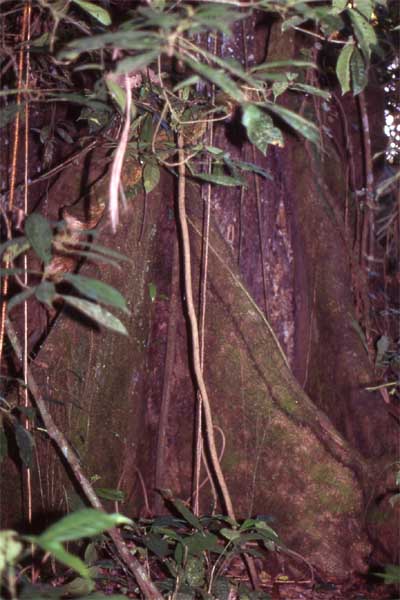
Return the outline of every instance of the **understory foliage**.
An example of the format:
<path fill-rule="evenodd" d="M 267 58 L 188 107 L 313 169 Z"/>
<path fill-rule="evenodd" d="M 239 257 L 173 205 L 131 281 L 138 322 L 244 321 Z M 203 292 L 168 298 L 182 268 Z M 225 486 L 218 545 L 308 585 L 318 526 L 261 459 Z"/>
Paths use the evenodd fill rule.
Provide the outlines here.
<path fill-rule="evenodd" d="M 0 20 L 3 49 L 0 62 L 2 80 L 0 122 L 3 136 L 19 126 L 24 115 L 34 108 L 67 104 L 77 116 L 76 123 L 53 120 L 41 128 L 32 127 L 30 133 L 40 139 L 43 168 L 51 174 L 58 143 L 83 148 L 100 138 L 112 154 L 109 215 L 116 228 L 120 204 L 127 201 L 120 180 L 123 157 L 128 157 L 135 166 L 135 177 L 125 187 L 133 194 L 143 190 L 147 195 L 158 185 L 162 167 L 178 176 L 178 137 L 184 142 L 186 176 L 202 183 L 219 186 L 246 186 L 245 174 L 249 172 L 268 179 L 273 176 L 258 165 L 233 159 L 229 153 L 208 141 L 207 133 L 214 123 L 236 121 L 251 143 L 265 156 L 270 146 L 284 147 L 286 135 L 297 135 L 320 147 L 323 132 L 310 109 L 305 116 L 286 107 L 293 96 L 307 103 L 314 97 L 321 99 L 328 111 L 332 88 L 338 85 L 342 94 L 363 95 L 370 77 L 382 78 L 389 64 L 399 69 L 394 50 L 398 36 L 398 4 L 390 0 L 326 0 L 280 0 L 171 2 L 159 0 L 135 3 L 33 0 L 29 2 L 1 2 Z M 64 594 L 84 595 L 94 590 L 90 577 L 111 565 L 91 547 L 85 554 L 87 566 L 63 547 L 62 543 L 99 535 L 111 526 L 123 524 L 125 541 L 134 540 L 136 556 L 150 564 L 152 574 L 160 579 L 161 592 L 181 598 L 229 598 L 230 586 L 223 569 L 236 554 L 257 555 L 260 549 L 272 551 L 285 548 L 275 533 L 262 518 L 239 524 L 222 515 L 199 520 L 182 502 L 168 498 L 178 516 L 136 524 L 119 515 L 85 512 L 66 517 L 37 537 L 21 537 L 14 530 L 0 533 L 0 574 L 11 598 L 60 597 Z M 38 212 L 29 212 L 21 199 L 15 199 L 15 184 L 28 184 L 28 175 L 16 177 L 15 169 L 1 181 L 2 241 L 0 248 L 3 303 L 1 349 L 8 331 L 7 314 L 33 296 L 51 312 L 67 304 L 99 325 L 127 335 L 125 324 L 110 309 L 129 314 L 123 295 L 103 282 L 57 268 L 58 256 L 111 264 L 117 268 L 128 258 L 97 243 L 96 225 L 90 229 L 66 217 L 52 223 Z M 282 33 L 293 31 L 305 36 L 306 44 L 294 59 L 245 65 L 206 49 L 229 37 L 237 23 L 254 15 L 280 20 Z M 366 184 L 365 211 L 376 210 L 382 216 L 376 235 L 392 249 L 399 217 L 392 193 L 398 183 L 398 138 L 394 137 L 387 176 L 372 189 Z M 44 415 L 33 408 L 16 405 L 2 396 L 0 400 L 0 422 L 13 430 L 23 465 L 31 467 L 36 429 L 43 429 Z M 81 578 L 52 591 L 33 588 L 24 569 L 33 544 L 79 574 Z M 382 330 L 373 357 L 383 373 L 400 362 L 399 342 Z M 7 455 L 7 436 L 0 427 L 0 459 Z M 398 394 L 398 383 L 389 379 L 381 385 L 392 395 Z M 100 537 L 95 544 L 105 550 L 108 538 Z M 259 597 L 240 588 L 240 598 Z M 26 371 L 17 383 L 29 387 Z M 323 73 L 320 64 L 330 64 Z M 33 254 L 35 268 L 29 265 Z"/>

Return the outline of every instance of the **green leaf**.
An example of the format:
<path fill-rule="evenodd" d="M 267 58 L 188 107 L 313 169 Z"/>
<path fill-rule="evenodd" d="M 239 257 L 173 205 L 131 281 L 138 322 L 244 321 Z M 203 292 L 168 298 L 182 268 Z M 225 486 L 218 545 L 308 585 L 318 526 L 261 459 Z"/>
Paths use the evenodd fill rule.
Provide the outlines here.
<path fill-rule="evenodd" d="M 358 48 L 354 48 L 351 58 L 350 63 L 350 67 L 352 83 L 353 94 L 357 95 L 363 91 L 366 86 L 368 82 L 367 71 L 364 58 L 362 54 Z"/>
<path fill-rule="evenodd" d="M 357 0 L 354 6 L 359 13 L 363 16 L 369 21 L 372 17 L 373 12 L 374 4 L 373 0 Z"/>
<path fill-rule="evenodd" d="M 307 94 L 311 94 L 323 98 L 327 101 L 331 99 L 331 94 L 327 91 L 311 85 L 300 83 L 296 83 L 290 87 L 290 90 L 297 91 Z"/>
<path fill-rule="evenodd" d="M 249 140 L 265 155 L 269 144 L 276 145 L 282 148 L 284 144 L 282 134 L 280 130 L 274 126 L 272 119 L 270 116 L 256 106 L 251 104 L 243 105 L 242 122 L 246 129 Z"/>
<path fill-rule="evenodd" d="M 235 541 L 239 540 L 241 538 L 241 534 L 239 531 L 226 528 L 221 528 L 220 533 L 221 535 L 230 541 L 234 542 Z"/>
<path fill-rule="evenodd" d="M 246 182 L 243 178 L 216 174 L 196 173 L 192 173 L 192 177 L 209 183 L 223 186 L 227 187 L 246 186 Z"/>
<path fill-rule="evenodd" d="M 301 116 L 286 108 L 268 101 L 265 101 L 264 105 L 268 111 L 274 113 L 289 125 L 297 132 L 304 136 L 305 138 L 318 145 L 320 141 L 320 135 L 318 127 L 315 124 Z"/>
<path fill-rule="evenodd" d="M 4 530 L 0 532 L 0 576 L 5 567 L 9 565 L 14 566 L 23 548 L 22 543 L 16 539 L 18 534 L 12 530 Z"/>
<path fill-rule="evenodd" d="M 282 81 L 275 81 L 272 86 L 272 90 L 274 95 L 274 101 L 283 93 L 288 89 L 289 85 L 289 81 L 286 79 Z"/>
<path fill-rule="evenodd" d="M 67 583 L 63 585 L 58 588 L 62 596 L 66 596 L 75 598 L 88 595 L 93 591 L 95 587 L 95 583 L 90 579 L 82 577 L 78 577 Z"/>
<path fill-rule="evenodd" d="M 196 558 L 192 556 L 189 556 L 186 563 L 185 568 L 185 578 L 188 585 L 192 588 L 200 587 L 204 585 L 205 579 L 205 573 L 204 558 Z"/>
<path fill-rule="evenodd" d="M 233 80 L 222 70 L 213 68 L 198 61 L 195 61 L 183 55 L 183 59 L 186 64 L 196 72 L 200 74 L 203 78 L 208 80 L 216 85 L 216 86 L 241 104 L 244 100 L 244 96 L 237 83 Z"/>
<path fill-rule="evenodd" d="M 217 552 L 221 551 L 221 546 L 219 546 L 217 537 L 214 533 L 210 533 L 199 532 L 185 538 L 183 544 L 188 548 L 189 554 L 197 556 L 201 556 L 205 551 L 212 551 Z"/>
<path fill-rule="evenodd" d="M 99 488 L 95 488 L 95 491 L 98 497 L 104 499 L 119 502 L 124 502 L 125 496 L 123 491 L 117 489 Z"/>
<path fill-rule="evenodd" d="M 113 266 L 120 270 L 120 267 L 118 263 L 110 258 L 94 252 L 82 250 L 70 250 L 64 246 L 62 251 L 67 254 L 81 256 L 93 261 L 98 262 L 104 262 Z"/>
<path fill-rule="evenodd" d="M 203 532 L 203 526 L 201 522 L 192 512 L 181 500 L 173 498 L 171 492 L 168 490 L 159 490 L 164 499 L 172 503 L 175 508 L 185 520 L 185 521 L 195 529 Z"/>
<path fill-rule="evenodd" d="M 142 177 L 143 177 L 143 183 L 145 191 L 148 195 L 158 185 L 160 178 L 160 170 L 157 164 L 152 162 L 148 162 L 144 165 Z"/>
<path fill-rule="evenodd" d="M 19 455 L 23 463 L 27 468 L 31 468 L 33 455 L 34 441 L 32 435 L 21 425 L 17 422 L 15 422 L 14 427 L 14 431 L 17 444 L 18 445 Z"/>
<path fill-rule="evenodd" d="M 32 271 L 27 271 L 26 269 L 20 268 L 0 268 L 0 276 L 5 276 L 21 274 L 30 272 Z"/>
<path fill-rule="evenodd" d="M 68 295 L 60 295 L 59 297 L 63 298 L 65 302 L 92 319 L 97 323 L 113 331 L 127 335 L 129 335 L 125 327 L 118 318 L 117 318 L 108 311 L 99 305 L 86 300 L 85 300 Z"/>
<path fill-rule="evenodd" d="M 162 559 L 166 557 L 170 552 L 168 541 L 162 537 L 158 535 L 154 534 L 151 534 L 144 536 L 142 540 L 146 547 L 158 557 Z"/>
<path fill-rule="evenodd" d="M 12 261 L 21 254 L 30 248 L 30 244 L 25 236 L 23 236 L 16 238 L 12 239 L 5 242 L 0 246 L 0 257 L 3 253 L 3 261 Z"/>
<path fill-rule="evenodd" d="M 347 11 L 349 15 L 353 25 L 354 32 L 362 52 L 366 61 L 368 61 L 371 53 L 371 48 L 377 44 L 377 38 L 374 29 L 367 19 L 354 9 L 349 8 Z"/>
<path fill-rule="evenodd" d="M 29 288 L 13 296 L 9 301 L 7 305 L 7 309 L 8 313 L 17 305 L 21 303 L 22 302 L 24 302 L 35 293 L 35 287 L 31 288 Z"/>
<path fill-rule="evenodd" d="M 86 12 L 92 17 L 101 23 L 101 24 L 106 26 L 111 25 L 111 19 L 109 14 L 107 10 L 91 2 L 84 0 L 71 0 L 76 4 L 82 9 Z"/>
<path fill-rule="evenodd" d="M 148 285 L 149 294 L 150 300 L 152 303 L 156 300 L 157 294 L 157 286 L 152 282 L 151 281 Z"/>
<path fill-rule="evenodd" d="M 282 61 L 272 61 L 260 64 L 252 68 L 250 72 L 255 72 L 273 69 L 280 68 L 284 69 L 288 67 L 291 68 L 295 67 L 304 68 L 311 68 L 316 69 L 318 68 L 316 64 L 312 62 L 304 60 L 284 60 Z"/>
<path fill-rule="evenodd" d="M 48 221 L 43 216 L 38 213 L 33 213 L 28 216 L 25 222 L 25 233 L 32 247 L 38 256 L 44 263 L 46 265 L 50 263 L 52 256 L 51 249 L 53 237 L 52 230 Z"/>
<path fill-rule="evenodd" d="M 125 299 L 120 292 L 113 287 L 101 281 L 72 273 L 63 273 L 63 280 L 72 284 L 78 291 L 92 300 L 112 306 L 123 311 L 128 315 L 130 311 L 127 307 Z"/>
<path fill-rule="evenodd" d="M 5 107 L 0 110 L 0 128 L 2 128 L 13 121 L 16 116 L 20 111 L 24 109 L 24 104 L 14 104 L 16 103 L 8 105 L 10 106 Z"/>
<path fill-rule="evenodd" d="M 56 291 L 54 283 L 49 281 L 45 280 L 36 287 L 35 291 L 35 295 L 38 300 L 43 304 L 48 305 L 46 306 L 52 307 L 52 303 L 56 296 Z"/>
<path fill-rule="evenodd" d="M 273 180 L 272 175 L 266 170 L 258 165 L 241 161 L 232 161 L 229 159 L 225 159 L 226 164 L 242 170 L 252 172 L 263 177 L 267 179 Z"/>
<path fill-rule="evenodd" d="M 338 14 L 342 12 L 347 6 L 348 0 L 332 0 L 332 8 L 331 10 L 332 14 Z"/>
<path fill-rule="evenodd" d="M 62 60 L 72 60 L 78 57 L 81 53 L 104 48 L 110 45 L 111 47 L 132 50 L 137 50 L 141 52 L 145 49 L 153 50 L 155 46 L 158 46 L 160 42 L 160 35 L 146 31 L 140 31 L 132 29 L 130 30 L 120 30 L 112 33 L 108 33 L 92 36 L 86 36 L 82 38 L 74 40 L 67 45 L 67 47 L 58 54 L 58 58 Z"/>
<path fill-rule="evenodd" d="M 160 48 L 155 49 L 135 56 L 129 56 L 119 61 L 116 68 L 114 72 L 118 74 L 132 73 L 148 66 L 152 62 L 156 59 L 160 52 Z"/>
<path fill-rule="evenodd" d="M 109 514 L 95 509 L 87 508 L 70 514 L 64 517 L 48 528 L 40 535 L 34 537 L 35 543 L 50 542 L 61 543 L 98 535 L 109 529 L 118 525 L 129 524 L 133 524 L 130 519 L 120 514 L 116 513 Z"/>
<path fill-rule="evenodd" d="M 120 109 L 121 113 L 125 113 L 126 96 L 125 92 L 121 86 L 116 82 L 111 79 L 108 76 L 105 80 L 111 97 L 116 103 Z"/>
<path fill-rule="evenodd" d="M 90 577 L 88 568 L 81 559 L 65 550 L 65 549 L 61 543 L 54 540 L 47 540 L 46 538 L 31 536 L 27 536 L 26 539 L 36 544 L 46 553 L 50 553 L 56 560 L 70 568 L 71 568 L 85 579 L 89 579 Z"/>
<path fill-rule="evenodd" d="M 350 81 L 350 63 L 351 59 L 354 49 L 354 44 L 350 43 L 345 45 L 342 49 L 338 58 L 336 66 L 336 74 L 338 79 L 341 86 L 342 94 L 343 95 L 348 92 L 351 88 Z"/>
<path fill-rule="evenodd" d="M 90 243 L 90 249 L 97 252 L 116 259 L 116 260 L 125 261 L 130 263 L 133 264 L 133 263 L 132 259 L 112 249 L 106 247 L 99 244 L 94 243 Z M 83 245 L 85 246 L 88 244 L 84 243 Z"/>

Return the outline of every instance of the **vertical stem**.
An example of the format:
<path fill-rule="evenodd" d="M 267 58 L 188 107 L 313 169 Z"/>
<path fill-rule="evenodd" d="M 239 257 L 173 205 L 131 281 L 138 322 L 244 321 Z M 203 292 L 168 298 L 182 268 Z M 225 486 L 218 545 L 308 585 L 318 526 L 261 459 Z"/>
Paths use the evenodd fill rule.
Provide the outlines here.
<path fill-rule="evenodd" d="M 196 313 L 194 306 L 192 284 L 190 243 L 185 204 L 186 196 L 185 162 L 184 143 L 182 134 L 178 133 L 178 140 L 179 172 L 178 195 L 178 211 L 182 242 L 184 270 L 184 279 L 187 308 L 191 334 L 193 366 L 197 385 L 202 398 L 202 403 L 206 427 L 206 435 L 212 464 L 221 493 L 224 505 L 229 517 L 235 520 L 232 502 L 218 458 L 215 441 L 211 408 L 201 367 L 198 325 Z"/>

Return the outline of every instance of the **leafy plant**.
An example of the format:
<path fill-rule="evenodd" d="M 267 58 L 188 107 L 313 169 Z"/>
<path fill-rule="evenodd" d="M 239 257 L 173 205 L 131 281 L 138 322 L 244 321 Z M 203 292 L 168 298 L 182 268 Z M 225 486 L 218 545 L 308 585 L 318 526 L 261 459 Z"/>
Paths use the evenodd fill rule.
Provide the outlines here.
<path fill-rule="evenodd" d="M 62 544 L 96 536 L 115 526 L 132 524 L 131 520 L 119 514 L 108 514 L 92 509 L 85 509 L 67 515 L 39 535 L 33 536 L 20 535 L 14 530 L 0 531 L 0 587 L 14 599 L 18 599 L 61 598 L 67 594 L 84 598 L 90 597 L 95 600 L 104 600 L 108 598 L 115 600 L 121 600 L 125 597 L 119 594 L 114 595 L 90 594 L 94 589 L 93 577 L 97 571 L 90 568 L 78 557 L 69 552 Z M 56 589 L 40 585 L 33 585 L 19 576 L 22 564 L 26 564 L 34 547 L 38 548 L 47 556 L 51 556 L 80 575 L 80 577 Z"/>
<path fill-rule="evenodd" d="M 33 213 L 25 220 L 25 235 L 4 242 L 0 247 L 0 255 L 5 266 L 0 271 L 2 275 L 14 276 L 22 291 L 14 295 L 7 304 L 9 312 L 17 305 L 33 296 L 41 303 L 48 307 L 59 306 L 60 302 L 65 302 L 97 323 L 119 333 L 128 334 L 121 321 L 100 304 L 105 304 L 129 314 L 125 299 L 116 289 L 103 282 L 59 269 L 57 257 L 70 256 L 108 263 L 118 268 L 118 260 L 128 260 L 118 253 L 94 243 L 90 239 L 94 232 L 72 227 L 70 223 L 63 221 L 53 225 L 39 213 Z M 34 271 L 15 266 L 15 261 L 32 249 L 43 266 L 42 271 Z M 31 275 L 40 281 L 36 284 L 24 284 L 19 276 L 25 274 Z M 66 284 L 73 287 L 83 298 L 60 291 Z"/>

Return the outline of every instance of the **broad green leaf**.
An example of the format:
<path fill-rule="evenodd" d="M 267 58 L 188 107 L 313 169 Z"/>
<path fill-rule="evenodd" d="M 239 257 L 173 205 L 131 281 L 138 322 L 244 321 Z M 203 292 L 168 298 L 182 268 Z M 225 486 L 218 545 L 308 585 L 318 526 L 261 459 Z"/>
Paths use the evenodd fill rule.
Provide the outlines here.
<path fill-rule="evenodd" d="M 99 305 L 86 300 L 85 300 L 68 295 L 60 295 L 59 297 L 63 298 L 65 302 L 72 306 L 76 309 L 89 317 L 97 323 L 113 331 L 127 335 L 129 334 L 122 322 L 108 311 Z"/>
<path fill-rule="evenodd" d="M 284 143 L 282 134 L 280 130 L 274 126 L 272 119 L 268 114 L 256 106 L 251 104 L 243 105 L 242 122 L 246 129 L 249 140 L 265 155 L 269 144 L 283 147 Z"/>
<path fill-rule="evenodd" d="M 164 538 L 158 535 L 154 534 L 151 534 L 144 536 L 142 540 L 146 547 L 158 557 L 162 559 L 166 557 L 170 552 L 168 541 Z"/>
<path fill-rule="evenodd" d="M 120 109 L 121 113 L 124 113 L 125 109 L 126 99 L 126 95 L 124 89 L 116 82 L 109 77 L 105 77 L 105 81 L 110 93 L 111 98 L 114 100 Z"/>
<path fill-rule="evenodd" d="M 188 548 L 189 554 L 197 556 L 201 556 L 205 551 L 211 551 L 218 552 L 221 548 L 218 544 L 218 539 L 216 535 L 210 532 L 206 533 L 202 532 L 198 532 L 184 539 L 184 545 Z"/>
<path fill-rule="evenodd" d="M 4 127 L 13 121 L 17 114 L 24 109 L 24 104 L 10 104 L 10 105 L 0 109 L 0 128 Z"/>
<path fill-rule="evenodd" d="M 95 252 L 80 250 L 75 249 L 71 250 L 63 246 L 63 252 L 67 254 L 80 256 L 86 258 L 95 262 L 103 262 L 111 265 L 118 269 L 122 268 L 116 261 Z"/>
<path fill-rule="evenodd" d="M 119 61 L 116 68 L 114 72 L 118 74 L 132 73 L 148 66 L 152 62 L 156 59 L 160 52 L 159 47 L 158 49 L 149 51 L 135 56 L 129 56 Z"/>
<path fill-rule="evenodd" d="M 10 312 L 14 307 L 22 302 L 24 302 L 35 293 L 35 287 L 31 288 L 29 288 L 19 293 L 14 295 L 8 302 L 7 307 L 7 311 Z"/>
<path fill-rule="evenodd" d="M 374 4 L 373 0 L 357 0 L 354 4 L 354 6 L 359 13 L 365 17 L 368 21 L 371 19 L 373 12 Z"/>
<path fill-rule="evenodd" d="M 192 176 L 197 179 L 213 184 L 229 187 L 246 186 L 246 181 L 242 178 L 216 174 L 197 173 L 193 173 Z"/>
<path fill-rule="evenodd" d="M 234 542 L 235 541 L 239 540 L 241 538 L 241 534 L 239 531 L 226 528 L 221 528 L 220 533 L 221 535 L 230 541 Z"/>
<path fill-rule="evenodd" d="M 357 95 L 363 91 L 368 82 L 367 71 L 364 58 L 362 54 L 358 48 L 354 48 L 351 58 L 350 63 L 350 67 L 352 84 L 353 94 Z"/>
<path fill-rule="evenodd" d="M 222 68 L 222 70 L 228 73 L 245 82 L 249 85 L 257 88 L 258 82 L 251 74 L 243 68 L 239 61 L 235 59 L 231 58 L 222 58 L 219 56 L 210 52 L 203 50 L 204 56 L 208 58 L 211 63 L 215 63 Z M 236 84 L 237 88 L 239 86 Z"/>
<path fill-rule="evenodd" d="M 122 31 L 120 30 L 115 32 L 102 34 L 89 37 L 87 36 L 73 41 L 68 44 L 65 49 L 58 54 L 58 58 L 62 60 L 74 60 L 83 52 L 102 49 L 108 46 L 129 50 L 137 50 L 143 52 L 147 47 L 150 51 L 160 44 L 160 36 L 156 33 L 131 29 Z"/>
<path fill-rule="evenodd" d="M 23 548 L 22 543 L 16 539 L 18 535 L 16 531 L 10 530 L 4 530 L 0 532 L 0 575 L 7 565 L 14 566 Z"/>
<path fill-rule="evenodd" d="M 378 185 L 376 189 L 376 199 L 378 199 L 383 195 L 389 192 L 392 187 L 394 191 L 395 190 L 395 186 L 398 185 L 398 180 L 400 180 L 400 170 L 398 170 L 394 175 L 389 177 L 385 179 L 381 182 Z"/>
<path fill-rule="evenodd" d="M 191 588 L 195 588 L 204 585 L 205 579 L 205 573 L 204 558 L 197 558 L 193 556 L 189 556 L 186 562 L 185 569 L 185 578 L 187 583 Z"/>
<path fill-rule="evenodd" d="M 92 300 L 113 306 L 129 314 L 125 299 L 120 292 L 113 287 L 101 281 L 72 273 L 63 273 L 63 279 L 75 287 L 78 291 Z"/>
<path fill-rule="evenodd" d="M 338 14 L 342 12 L 346 7 L 348 2 L 348 0 L 332 0 L 332 8 L 331 10 L 332 14 Z"/>
<path fill-rule="evenodd" d="M 49 281 L 44 280 L 36 287 L 35 292 L 36 297 L 41 303 L 45 304 L 50 307 L 51 307 L 56 295 L 56 291 L 54 283 Z"/>
<path fill-rule="evenodd" d="M 60 127 L 56 127 L 55 130 L 56 132 L 62 140 L 69 144 L 73 144 L 74 143 L 74 139 L 71 136 L 64 128 Z"/>
<path fill-rule="evenodd" d="M 54 540 L 49 540 L 40 536 L 37 537 L 33 536 L 27 536 L 26 539 L 36 544 L 46 553 L 50 553 L 56 560 L 70 568 L 71 568 L 85 579 L 89 579 L 90 577 L 88 568 L 80 558 L 66 551 L 62 544 Z"/>
<path fill-rule="evenodd" d="M 67 583 L 63 585 L 58 588 L 63 597 L 64 596 L 75 598 L 86 596 L 94 591 L 95 585 L 94 581 L 90 579 L 81 577 L 78 577 Z"/>
<path fill-rule="evenodd" d="M 320 135 L 318 127 L 315 124 L 301 116 L 286 108 L 268 101 L 265 101 L 264 105 L 268 111 L 274 113 L 289 125 L 297 132 L 304 136 L 305 138 L 318 145 L 320 141 Z"/>
<path fill-rule="evenodd" d="M 276 100 L 279 96 L 280 95 L 286 91 L 289 86 L 289 82 L 287 79 L 283 81 L 275 81 L 272 86 L 273 96 L 274 94 L 274 100 Z"/>
<path fill-rule="evenodd" d="M 82 94 L 72 93 L 62 93 L 48 92 L 49 101 L 54 101 L 71 103 L 75 103 L 81 105 L 86 106 L 94 111 L 111 113 L 113 109 L 104 102 L 99 101 L 91 99 L 87 97 Z"/>
<path fill-rule="evenodd" d="M 297 91 L 302 93 L 314 95 L 323 98 L 328 101 L 331 99 L 331 94 L 327 91 L 311 85 L 300 83 L 296 83 L 290 87 L 290 90 Z"/>
<path fill-rule="evenodd" d="M 76 4 L 83 10 L 86 12 L 92 17 L 101 23 L 101 24 L 106 26 L 111 25 L 111 19 L 108 11 L 97 4 L 95 4 L 86 0 L 71 0 Z"/>
<path fill-rule="evenodd" d="M 117 489 L 99 488 L 95 488 L 95 491 L 98 497 L 104 499 L 119 502 L 124 502 L 125 497 L 123 491 Z"/>
<path fill-rule="evenodd" d="M 44 263 L 46 266 L 51 260 L 52 256 L 51 249 L 53 237 L 52 230 L 48 221 L 48 220 L 38 213 L 33 213 L 28 216 L 25 222 L 25 233 L 32 247 L 38 256 Z"/>
<path fill-rule="evenodd" d="M 109 514 L 95 509 L 88 508 L 69 514 L 61 519 L 47 529 L 40 535 L 34 538 L 35 543 L 50 542 L 61 543 L 80 539 L 97 535 L 117 525 L 132 524 L 130 519 L 120 514 L 116 513 Z"/>
<path fill-rule="evenodd" d="M 203 532 L 203 526 L 201 522 L 192 512 L 181 500 L 173 498 L 171 493 L 167 490 L 160 490 L 160 492 L 164 498 L 170 502 L 185 520 L 185 521 L 195 529 Z"/>
<path fill-rule="evenodd" d="M 3 253 L 3 261 L 12 261 L 21 254 L 30 248 L 30 244 L 25 236 L 12 239 L 5 242 L 0 246 L 0 257 Z"/>
<path fill-rule="evenodd" d="M 297 67 L 302 68 L 308 68 L 319 69 L 315 63 L 305 60 L 284 60 L 282 61 L 272 61 L 260 64 L 252 68 L 251 71 L 252 73 L 278 68 L 283 69 L 288 67 L 291 68 Z"/>
<path fill-rule="evenodd" d="M 116 259 L 117 260 L 133 263 L 132 259 L 114 250 L 96 243 L 90 243 L 89 248 L 94 251 Z M 87 243 L 83 243 L 84 246 L 87 246 Z"/>
<path fill-rule="evenodd" d="M 350 81 L 350 62 L 354 49 L 354 44 L 350 43 L 343 47 L 338 58 L 336 66 L 336 74 L 338 79 L 341 86 L 342 94 L 343 95 L 348 92 L 351 88 Z"/>
<path fill-rule="evenodd" d="M 355 35 L 362 52 L 366 61 L 368 61 L 371 53 L 371 48 L 377 44 L 377 38 L 374 29 L 367 19 L 355 10 L 351 8 L 347 11 L 351 19 Z"/>
<path fill-rule="evenodd" d="M 255 524 L 256 529 L 263 535 L 267 536 L 269 539 L 273 539 L 277 540 L 278 538 L 278 534 L 263 520 L 257 520 Z"/>
<path fill-rule="evenodd" d="M 20 274 L 27 273 L 31 272 L 21 268 L 0 268 L 0 276 L 18 275 Z"/>
<path fill-rule="evenodd" d="M 18 446 L 19 454 L 21 460 L 26 467 L 30 468 L 32 464 L 33 451 L 34 445 L 34 440 L 30 432 L 26 430 L 23 426 L 17 422 L 14 424 L 14 428 L 15 438 Z"/>
<path fill-rule="evenodd" d="M 193 85 L 197 85 L 200 79 L 198 75 L 192 75 L 179 83 L 173 88 L 173 92 L 176 92 L 183 88 L 189 87 Z"/>
<path fill-rule="evenodd" d="M 144 167 L 142 176 L 143 178 L 143 185 L 146 193 L 149 194 L 158 185 L 160 178 L 160 170 L 159 166 L 155 163 L 151 162 L 147 162 Z"/>
<path fill-rule="evenodd" d="M 240 13 L 237 9 L 228 6 L 221 3 L 216 2 L 214 3 L 208 3 L 205 5 L 200 5 L 197 9 L 193 18 L 194 24 L 200 24 L 204 30 L 211 31 L 217 29 L 229 38 L 231 34 L 230 26 L 235 22 L 238 22 L 247 16 L 245 12 Z"/>
<path fill-rule="evenodd" d="M 224 160 L 228 166 L 232 165 L 233 166 L 244 171 L 252 172 L 263 177 L 267 179 L 273 180 L 272 175 L 266 170 L 258 165 L 241 161 L 233 161 L 229 160 Z"/>
<path fill-rule="evenodd" d="M 223 70 L 216 69 L 204 64 L 199 61 L 195 61 L 186 56 L 183 56 L 183 60 L 196 72 L 200 74 L 204 78 L 215 84 L 220 89 L 241 104 L 244 100 L 244 96 L 237 83 L 230 78 Z"/>

